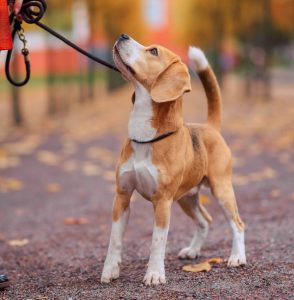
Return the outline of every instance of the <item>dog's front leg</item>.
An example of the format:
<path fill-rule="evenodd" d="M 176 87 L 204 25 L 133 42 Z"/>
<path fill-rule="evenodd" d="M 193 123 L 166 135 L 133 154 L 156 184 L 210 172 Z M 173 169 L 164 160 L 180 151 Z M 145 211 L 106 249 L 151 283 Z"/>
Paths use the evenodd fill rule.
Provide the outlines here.
<path fill-rule="evenodd" d="M 155 219 L 152 238 L 151 251 L 146 274 L 144 278 L 144 283 L 147 285 L 155 285 L 166 282 L 164 264 L 166 245 L 169 227 L 170 219 L 170 213 L 172 201 L 168 200 L 159 200 L 154 203 Z"/>
<path fill-rule="evenodd" d="M 101 277 L 101 282 L 107 283 L 114 279 L 119 277 L 121 258 L 121 254 L 123 237 L 125 230 L 126 226 L 128 222 L 130 211 L 129 207 L 130 199 L 130 194 L 121 192 L 117 194 L 113 204 L 112 217 L 112 226 L 110 239 L 108 251 Z"/>

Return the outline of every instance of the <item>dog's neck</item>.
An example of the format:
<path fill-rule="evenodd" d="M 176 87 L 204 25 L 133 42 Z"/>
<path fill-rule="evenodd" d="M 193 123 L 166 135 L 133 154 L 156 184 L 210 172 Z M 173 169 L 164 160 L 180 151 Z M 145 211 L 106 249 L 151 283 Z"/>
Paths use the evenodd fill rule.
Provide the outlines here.
<path fill-rule="evenodd" d="M 156 128 L 152 126 L 153 111 L 152 104 L 152 100 L 149 93 L 145 87 L 137 82 L 134 84 L 135 88 L 135 96 L 136 98 L 134 102 L 133 109 L 131 113 L 128 125 L 128 134 L 130 139 L 136 139 L 134 140 L 144 141 L 152 139 L 156 136 L 157 130 Z"/>
<path fill-rule="evenodd" d="M 151 140 L 158 135 L 171 131 L 174 131 L 178 129 L 183 125 L 182 112 L 182 98 L 178 99 L 179 100 L 162 103 L 157 103 L 152 100 L 149 91 L 144 86 L 137 82 L 134 84 L 135 90 L 135 99 L 133 109 L 131 113 L 128 125 L 128 132 L 129 138 L 141 141 Z"/>

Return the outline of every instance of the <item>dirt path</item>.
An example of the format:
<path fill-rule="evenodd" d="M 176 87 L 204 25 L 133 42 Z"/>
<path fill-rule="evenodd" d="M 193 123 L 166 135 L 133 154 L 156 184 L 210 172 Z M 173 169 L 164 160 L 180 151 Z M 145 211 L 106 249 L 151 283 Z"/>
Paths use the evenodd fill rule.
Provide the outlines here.
<path fill-rule="evenodd" d="M 246 224 L 247 267 L 228 269 L 225 262 L 206 273 L 185 273 L 180 268 L 191 261 L 176 259 L 177 252 L 188 243 L 193 233 L 193 225 L 180 210 L 178 206 L 174 204 L 168 241 L 166 264 L 167 284 L 156 287 L 145 287 L 142 282 L 147 263 L 152 232 L 152 209 L 149 203 L 136 195 L 131 207 L 131 216 L 125 240 L 121 277 L 110 285 L 100 284 L 100 276 L 107 249 L 110 229 L 110 217 L 114 186 L 114 172 L 115 162 L 125 131 L 129 102 L 124 102 L 116 116 L 102 101 L 97 109 L 81 112 L 78 119 L 70 118 L 52 129 L 33 133 L 18 133 L 2 141 L 0 147 L 0 267 L 12 280 L 11 288 L 0 292 L 0 299 L 204 299 L 294 299 L 294 264 L 293 260 L 294 240 L 294 202 L 293 185 L 294 159 L 288 150 L 293 148 L 293 130 L 288 129 L 293 111 L 289 108 L 278 112 L 279 105 L 275 102 L 270 105 L 254 106 L 228 103 L 225 118 L 225 136 L 234 154 L 235 160 L 235 186 L 240 212 Z M 196 263 L 211 257 L 228 258 L 231 244 L 230 232 L 220 209 L 211 199 L 206 205 L 214 220 L 201 256 Z M 186 116 L 191 119 L 195 111 L 188 98 Z M 203 114 L 203 108 L 198 108 L 199 119 Z M 246 122 L 246 116 L 252 116 L 251 122 Z M 99 115 L 102 106 L 104 116 Z M 118 130 L 118 123 L 123 128 Z M 209 196 L 209 191 L 202 191 Z"/>

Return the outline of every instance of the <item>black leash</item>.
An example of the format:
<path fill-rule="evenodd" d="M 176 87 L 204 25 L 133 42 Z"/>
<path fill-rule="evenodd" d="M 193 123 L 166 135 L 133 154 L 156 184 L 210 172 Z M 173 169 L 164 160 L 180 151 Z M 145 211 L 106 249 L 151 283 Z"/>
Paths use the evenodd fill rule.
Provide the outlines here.
<path fill-rule="evenodd" d="M 19 38 L 23 43 L 22 55 L 24 56 L 24 60 L 26 72 L 25 79 L 19 82 L 18 82 L 11 77 L 10 68 L 10 62 L 11 58 L 12 50 L 8 51 L 6 59 L 5 68 L 6 77 L 10 83 L 16 86 L 23 86 L 29 81 L 30 77 L 30 71 L 29 52 L 26 46 L 27 41 L 26 41 L 23 28 L 21 26 L 22 20 L 29 24 L 35 24 L 37 25 L 57 38 L 61 40 L 69 46 L 84 55 L 100 64 L 101 64 L 115 71 L 120 72 L 115 66 L 101 59 L 86 51 L 67 39 L 63 36 L 52 29 L 46 25 L 40 22 L 45 13 L 47 8 L 47 4 L 45 0 L 24 0 L 20 13 L 21 18 L 13 13 L 10 16 L 10 24 L 14 23 L 12 33 L 12 38 L 14 39 L 16 33 L 18 33 Z"/>

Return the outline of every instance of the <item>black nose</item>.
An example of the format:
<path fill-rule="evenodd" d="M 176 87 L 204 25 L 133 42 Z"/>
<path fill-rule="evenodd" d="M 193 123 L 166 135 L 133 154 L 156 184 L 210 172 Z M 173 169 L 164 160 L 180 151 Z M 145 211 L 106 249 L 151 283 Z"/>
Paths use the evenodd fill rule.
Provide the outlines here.
<path fill-rule="evenodd" d="M 126 40 L 130 39 L 128 35 L 123 33 L 119 38 L 120 41 L 125 40 Z"/>

